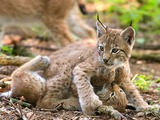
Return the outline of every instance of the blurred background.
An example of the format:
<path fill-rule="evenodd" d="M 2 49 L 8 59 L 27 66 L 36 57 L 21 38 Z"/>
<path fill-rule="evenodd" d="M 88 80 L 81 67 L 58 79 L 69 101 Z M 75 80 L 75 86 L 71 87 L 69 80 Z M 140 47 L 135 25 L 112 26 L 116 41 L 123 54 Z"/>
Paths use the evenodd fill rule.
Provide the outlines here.
<path fill-rule="evenodd" d="M 86 6 L 88 11 L 89 11 L 93 12 L 97 10 L 100 15 L 101 20 L 109 26 L 113 27 L 117 27 L 124 28 L 130 25 L 131 20 L 132 21 L 132 25 L 136 31 L 137 33 L 137 37 L 136 41 L 138 44 L 147 45 L 151 45 L 149 44 L 156 45 L 160 42 L 160 0 L 87 0 L 87 4 Z"/>
<path fill-rule="evenodd" d="M 127 27 L 132 23 L 133 28 L 136 30 L 136 41 L 130 62 L 131 70 L 131 75 L 132 81 L 140 91 L 146 101 L 150 104 L 160 104 L 160 43 L 160 0 L 85 0 L 85 6 L 88 14 L 82 14 L 78 8 L 78 14 L 75 10 L 77 18 L 78 15 L 78 20 L 81 19 L 79 23 L 86 23 L 89 27 L 93 28 L 96 34 L 96 20 L 97 14 L 99 14 L 100 20 L 106 25 L 113 28 L 119 28 L 123 29 Z M 56 44 L 51 41 L 51 37 L 46 30 L 42 27 L 38 25 L 27 28 L 23 26 L 11 26 L 6 29 L 5 34 L 3 40 L 3 45 L 1 49 L 1 53 L 6 54 L 4 55 L 0 54 L 0 81 L 4 78 L 10 77 L 11 73 L 20 66 L 20 59 L 21 57 L 21 64 L 33 58 L 36 54 L 45 55 L 49 55 L 58 50 Z M 156 116 L 153 114 L 149 113 L 149 115 L 145 114 L 141 116 L 135 115 L 138 113 L 135 113 L 132 115 L 138 119 L 153 119 L 158 120 L 160 112 L 158 111 L 158 115 Z M 13 66 L 6 65 L 1 64 L 5 61 L 9 63 L 13 60 L 17 61 L 17 65 Z M 72 34 L 75 41 L 82 40 L 78 38 Z M 0 87 L 1 92 L 6 91 L 1 87 Z M 20 57 L 13 57 L 18 54 Z M 26 57 L 22 57 L 20 56 L 28 56 Z M 77 20 L 77 24 L 79 24 Z M 86 25 L 84 25 L 87 29 Z M 73 114 L 70 116 L 74 116 Z"/>
<path fill-rule="evenodd" d="M 84 15 L 79 10 L 78 15 L 78 16 L 90 26 L 94 28 L 96 30 L 95 26 L 96 18 L 97 14 L 99 14 L 101 21 L 108 26 L 114 28 L 125 28 L 129 26 L 131 22 L 133 27 L 136 31 L 136 43 L 135 48 L 146 49 L 159 50 L 160 48 L 160 0 L 85 0 L 85 6 L 88 13 L 88 14 Z M 14 44 L 18 42 L 15 41 L 21 41 L 21 39 L 24 39 L 29 37 L 41 39 L 42 42 L 46 42 L 50 37 L 46 30 L 45 30 L 40 26 L 34 26 L 29 29 L 31 30 L 28 30 L 22 26 L 20 26 L 17 30 L 17 26 L 13 26 L 6 29 L 9 32 L 4 33 L 10 35 L 11 36 L 6 36 L 4 37 L 4 41 L 3 43 L 7 45 L 14 42 Z M 29 41 L 28 43 L 26 39 L 24 43 L 26 47 L 30 47 L 26 45 L 28 45 L 35 46 L 40 44 L 35 39 L 32 43 L 31 41 L 33 40 L 27 40 Z M 55 49 L 56 45 L 52 44 L 51 48 Z M 14 51 L 11 53 L 16 54 L 21 54 Z M 8 48 L 3 47 L 4 51 Z M 44 43 L 45 44 L 44 46 L 48 44 Z M 19 36 L 17 36 L 17 32 Z M 75 40 L 77 40 L 76 37 Z M 19 45 L 22 46 L 24 45 Z"/>

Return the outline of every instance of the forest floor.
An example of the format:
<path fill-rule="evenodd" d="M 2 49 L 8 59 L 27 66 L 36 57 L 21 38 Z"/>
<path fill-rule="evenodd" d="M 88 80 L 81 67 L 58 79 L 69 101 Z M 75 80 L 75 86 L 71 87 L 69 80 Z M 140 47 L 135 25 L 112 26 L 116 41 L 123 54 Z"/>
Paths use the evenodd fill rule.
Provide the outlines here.
<path fill-rule="evenodd" d="M 18 105 L 14 104 L 7 100 L 1 100 L 0 103 L 0 120 L 110 120 L 114 119 L 106 115 L 88 116 L 83 114 L 81 111 L 70 111 L 60 110 L 56 111 L 36 110 L 35 108 L 31 109 L 27 108 L 24 108 Z M 130 62 L 132 77 L 138 74 L 138 75 L 142 74 L 148 76 L 146 75 L 151 75 L 153 76 L 153 80 L 160 78 L 160 63 L 156 62 L 143 60 L 135 59 L 131 58 Z M 152 112 L 154 111 L 148 112 L 145 111 L 139 112 L 131 110 L 126 110 L 123 114 L 127 119 L 128 120 L 159 120 L 160 118 L 160 111 Z M 160 83 L 154 83 L 149 86 L 149 90 L 145 91 L 140 90 L 142 97 L 143 95 L 144 100 L 148 102 L 150 104 L 160 104 L 160 92 L 156 88 L 160 87 Z M 48 47 L 49 45 L 51 48 L 47 53 L 47 49 L 44 49 L 39 52 L 43 55 L 48 55 L 52 53 L 52 49 L 56 48 L 54 47 L 56 46 L 50 46 L 51 44 L 49 43 L 47 44 L 43 42 L 43 39 L 40 44 L 35 40 L 31 39 L 28 39 L 28 42 L 27 42 L 23 40 L 20 45 L 24 46 L 31 49 L 26 53 L 35 53 L 32 51 L 40 51 L 38 50 L 34 50 L 37 48 L 31 47 L 35 42 L 35 45 L 38 45 L 42 48 L 39 49 L 43 48 L 43 45 Z M 15 42 L 19 41 L 20 37 L 16 38 L 15 39 L 14 43 Z M 6 41 L 8 45 L 8 39 L 11 39 L 6 37 Z M 22 49 L 20 51 L 19 53 L 24 53 L 24 51 L 21 51 Z M 160 43 L 156 43 L 156 44 L 160 44 Z M 29 44 L 32 43 L 31 45 Z"/>
<path fill-rule="evenodd" d="M 25 108 L 21 108 L 21 106 L 13 104 L 10 102 L 6 100 L 1 100 L 0 103 L 0 120 L 22 120 L 23 117 L 23 120 L 27 119 L 28 120 L 112 120 L 112 118 L 107 115 L 93 116 L 88 116 L 84 115 L 81 111 L 67 111 L 63 110 L 53 111 L 40 110 Z M 130 61 L 131 70 L 132 74 L 132 77 L 137 74 L 142 74 L 147 76 L 148 75 L 152 75 L 154 80 L 155 79 L 160 78 L 159 67 L 160 69 L 160 63 L 151 61 L 149 61 L 134 59 L 132 58 Z M 156 120 L 160 119 L 160 111 L 152 112 L 145 112 L 147 111 L 138 112 L 131 110 L 126 110 L 126 112 L 122 114 L 129 120 Z M 145 91 L 141 91 L 141 93 L 144 99 L 150 104 L 160 104 L 160 99 L 159 101 L 160 96 L 160 92 L 157 89 L 157 87 L 160 87 L 160 84 L 158 83 L 153 83 L 155 84 L 151 84 L 149 90 Z M 50 50 L 49 53 L 45 52 L 43 53 L 46 54 L 50 54 Z"/>

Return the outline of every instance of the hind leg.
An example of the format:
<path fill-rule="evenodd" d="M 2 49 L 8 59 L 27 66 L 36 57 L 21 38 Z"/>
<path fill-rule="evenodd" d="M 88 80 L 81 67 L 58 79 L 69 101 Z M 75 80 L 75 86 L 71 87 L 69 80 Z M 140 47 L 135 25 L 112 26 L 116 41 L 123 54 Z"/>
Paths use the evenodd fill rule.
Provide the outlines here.
<path fill-rule="evenodd" d="M 85 23 L 85 21 L 80 17 L 78 8 L 76 5 L 70 12 L 70 13 L 67 20 L 70 30 L 70 31 L 78 37 L 82 39 L 91 38 L 96 38 L 96 34 L 95 30 Z"/>
<path fill-rule="evenodd" d="M 47 67 L 49 67 L 48 66 L 50 62 L 48 57 L 37 56 L 32 60 L 23 65 L 15 71 L 13 72 L 12 76 L 11 93 L 11 97 L 19 97 L 24 96 L 25 99 L 30 103 L 34 105 L 35 105 L 40 96 L 42 95 L 44 90 L 45 90 L 45 79 L 40 76 L 37 71 L 37 70 L 41 70 Z"/>
<path fill-rule="evenodd" d="M 21 71 L 34 71 L 43 70 L 43 69 L 48 67 L 50 63 L 50 59 L 46 56 L 38 56 L 36 57 L 23 65 L 13 73 L 14 76 L 15 73 L 19 73 L 20 72 L 21 74 Z"/>
<path fill-rule="evenodd" d="M 62 47 L 63 47 L 70 44 L 70 43 L 74 42 L 74 41 L 69 31 L 69 29 L 66 23 L 63 19 L 56 19 L 58 18 L 54 19 L 50 19 L 46 17 L 47 18 L 43 19 L 43 22 L 46 27 L 47 27 L 51 34 L 53 39 L 55 39 L 53 40 L 57 42 L 55 43 L 60 43 L 59 46 Z"/>
<path fill-rule="evenodd" d="M 52 104 L 49 105 L 53 105 L 51 106 L 53 107 L 48 109 L 53 109 L 57 108 L 55 109 L 61 108 L 59 109 L 70 110 L 79 110 L 80 112 L 81 108 L 77 97 L 72 97 L 65 99 L 61 99 L 52 101 Z M 58 108 L 57 107 L 58 105 Z"/>
<path fill-rule="evenodd" d="M 58 69 L 57 67 L 57 74 L 50 79 L 49 78 L 46 82 L 46 88 L 45 93 L 41 97 L 37 103 L 37 107 L 40 108 L 54 109 L 57 105 L 62 104 L 62 106 L 64 109 L 71 110 L 79 110 L 80 108 L 79 101 L 78 103 L 78 98 L 74 97 L 73 96 L 72 98 L 73 94 L 71 87 L 71 78 L 72 74 L 71 73 L 72 69 L 69 66 L 61 64 L 63 65 L 62 66 L 60 64 Z"/>

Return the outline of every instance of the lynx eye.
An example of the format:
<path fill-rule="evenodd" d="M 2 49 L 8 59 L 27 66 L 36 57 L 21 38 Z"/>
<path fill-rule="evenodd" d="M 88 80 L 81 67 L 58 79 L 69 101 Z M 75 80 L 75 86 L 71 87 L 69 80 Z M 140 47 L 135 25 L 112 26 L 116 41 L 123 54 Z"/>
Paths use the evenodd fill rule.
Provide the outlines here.
<path fill-rule="evenodd" d="M 100 45 L 99 48 L 101 51 L 104 51 L 104 47 Z"/>
<path fill-rule="evenodd" d="M 112 92 L 110 95 L 110 97 L 114 97 L 115 96 L 115 92 Z"/>
<path fill-rule="evenodd" d="M 123 92 L 122 88 L 121 90 L 120 88 L 119 92 Z"/>
<path fill-rule="evenodd" d="M 113 48 L 111 52 L 114 53 L 116 53 L 120 51 L 118 48 Z"/>

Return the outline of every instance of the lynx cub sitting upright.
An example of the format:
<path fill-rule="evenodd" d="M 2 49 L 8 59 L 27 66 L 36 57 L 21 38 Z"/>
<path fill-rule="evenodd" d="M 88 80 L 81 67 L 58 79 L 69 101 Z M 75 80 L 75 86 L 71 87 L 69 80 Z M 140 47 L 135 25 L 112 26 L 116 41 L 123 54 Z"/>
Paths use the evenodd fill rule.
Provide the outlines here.
<path fill-rule="evenodd" d="M 49 57 L 37 57 L 31 61 L 25 64 L 15 71 L 12 75 L 12 83 L 11 96 L 13 97 L 24 96 L 30 103 L 34 104 L 38 107 L 45 108 L 52 108 L 58 104 L 62 103 L 68 104 L 71 98 L 74 101 L 73 95 L 78 95 L 78 97 L 81 109 L 85 114 L 93 114 L 97 111 L 110 114 L 114 117 L 122 118 L 123 117 L 120 113 L 113 109 L 109 109 L 109 106 L 103 104 L 100 99 L 101 95 L 97 93 L 100 97 L 95 94 L 94 89 L 96 87 L 103 87 L 103 85 L 111 84 L 113 81 L 120 86 L 124 91 L 126 95 L 128 100 L 135 105 L 136 109 L 145 109 L 150 107 L 143 99 L 139 92 L 131 81 L 130 76 L 129 58 L 130 58 L 135 39 L 135 33 L 134 29 L 130 26 L 124 30 L 116 29 L 112 29 L 107 27 L 101 23 L 98 18 L 96 25 L 97 25 L 97 41 L 92 40 L 84 41 L 77 42 L 66 47 L 54 53 Z M 67 91 L 74 91 L 71 93 Z M 41 73 L 38 72 L 41 70 Z"/>

